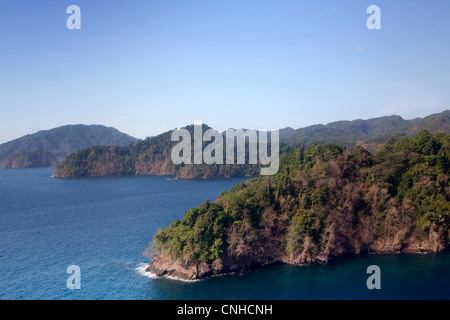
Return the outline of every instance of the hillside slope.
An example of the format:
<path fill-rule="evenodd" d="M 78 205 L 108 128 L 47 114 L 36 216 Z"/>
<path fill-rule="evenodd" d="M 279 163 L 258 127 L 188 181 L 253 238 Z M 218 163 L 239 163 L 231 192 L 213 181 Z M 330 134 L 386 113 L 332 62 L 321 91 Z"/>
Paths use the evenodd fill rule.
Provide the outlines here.
<path fill-rule="evenodd" d="M 35 153 L 34 158 L 37 162 L 42 162 L 46 159 L 38 159 L 39 154 L 43 155 L 48 153 L 57 160 L 61 160 L 68 155 L 82 149 L 97 145 L 113 145 L 126 146 L 137 139 L 120 132 L 116 129 L 99 125 L 67 125 L 49 130 L 40 131 L 34 134 L 28 135 L 22 137 L 0 145 L 0 164 L 15 154 L 15 158 L 20 158 L 29 157 L 30 153 Z M 34 166 L 31 162 L 29 166 Z"/>

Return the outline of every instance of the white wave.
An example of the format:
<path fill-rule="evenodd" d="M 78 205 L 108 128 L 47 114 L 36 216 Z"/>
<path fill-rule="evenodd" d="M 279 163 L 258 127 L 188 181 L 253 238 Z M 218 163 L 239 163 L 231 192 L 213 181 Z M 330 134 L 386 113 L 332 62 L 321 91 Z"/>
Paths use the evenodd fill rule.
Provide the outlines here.
<path fill-rule="evenodd" d="M 177 277 L 171 276 L 163 276 L 161 277 L 151 272 L 147 271 L 146 270 L 149 265 L 149 264 L 144 263 L 140 263 L 135 269 L 137 272 L 143 276 L 153 279 L 159 279 L 163 278 L 168 279 L 185 282 L 197 282 L 201 280 L 190 280 L 182 279 Z"/>
<path fill-rule="evenodd" d="M 150 264 L 140 263 L 135 269 L 140 275 L 148 277 L 154 279 L 158 278 L 159 277 L 155 274 L 150 272 L 148 272 L 146 270 L 149 265 Z"/>

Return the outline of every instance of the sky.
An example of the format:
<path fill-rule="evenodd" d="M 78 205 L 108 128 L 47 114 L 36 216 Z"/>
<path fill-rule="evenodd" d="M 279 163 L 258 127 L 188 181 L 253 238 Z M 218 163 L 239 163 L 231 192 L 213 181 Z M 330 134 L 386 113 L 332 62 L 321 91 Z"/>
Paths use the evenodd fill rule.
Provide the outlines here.
<path fill-rule="evenodd" d="M 112 127 L 138 138 L 143 138 L 200 121 L 220 130 L 231 128 L 273 129 L 288 127 L 296 128 L 342 120 L 366 119 L 387 115 L 399 115 L 406 119 L 420 117 L 450 109 L 450 1 L 446 0 L 341 0 L 302 1 L 298 0 L 139 0 L 104 1 L 100 0 L 50 0 L 44 1 L 2 0 L 0 8 L 0 144 L 27 134 L 68 124 L 100 124 Z M 81 30 L 68 30 L 66 23 L 68 17 L 67 6 L 79 5 L 81 12 Z M 369 30 L 366 25 L 369 5 L 378 5 L 381 11 L 381 30 Z"/>

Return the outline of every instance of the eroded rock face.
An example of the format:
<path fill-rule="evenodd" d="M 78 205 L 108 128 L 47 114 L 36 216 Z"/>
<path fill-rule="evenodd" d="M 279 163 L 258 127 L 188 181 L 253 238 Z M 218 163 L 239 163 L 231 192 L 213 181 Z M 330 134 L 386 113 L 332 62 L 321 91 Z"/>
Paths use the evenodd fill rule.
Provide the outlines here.
<path fill-rule="evenodd" d="M 147 268 L 146 271 L 154 274 L 159 277 L 171 277 L 184 280 L 197 280 L 206 278 L 217 275 L 244 271 L 252 268 L 259 267 L 276 263 L 282 263 L 294 265 L 304 265 L 316 263 L 327 263 L 338 256 L 324 254 L 320 254 L 314 257 L 307 253 L 303 253 L 294 258 L 285 256 L 280 254 L 273 257 L 258 257 L 254 260 L 250 259 L 233 260 L 227 259 L 227 263 L 219 269 L 214 268 L 214 266 L 206 263 L 202 263 L 198 265 L 185 265 L 177 261 L 173 261 L 162 256 L 155 257 Z M 421 254 L 436 253 L 440 252 L 444 250 L 441 246 L 431 247 L 426 243 L 418 243 L 402 248 L 395 246 L 389 246 L 381 245 L 380 247 L 374 246 L 367 251 L 374 254 L 390 254 L 413 253 Z M 357 253 L 355 250 L 355 255 L 363 252 Z"/>
<path fill-rule="evenodd" d="M 261 237 L 260 241 L 251 247 L 246 247 L 241 243 L 227 243 L 226 249 L 222 257 L 222 264 L 218 266 L 206 263 L 197 264 L 186 262 L 182 263 L 160 255 L 153 259 L 147 270 L 158 276 L 168 276 L 185 280 L 192 280 L 201 279 L 216 275 L 244 271 L 256 267 L 277 263 L 282 263 L 294 265 L 304 265 L 316 263 L 327 263 L 338 257 L 345 256 L 349 257 L 367 253 L 378 254 L 391 254 L 412 253 L 425 254 L 442 252 L 447 249 L 438 234 L 434 225 L 429 226 L 428 237 L 419 240 L 413 236 L 405 237 L 404 230 L 400 229 L 394 236 L 377 237 L 361 223 L 356 229 L 350 224 L 347 229 L 340 229 L 336 234 L 331 232 L 328 237 L 323 239 L 326 245 L 319 247 L 307 238 L 303 243 L 303 250 L 290 255 L 283 244 L 283 235 L 272 234 L 266 237 Z M 315 250 L 319 250 L 317 254 L 312 254 Z"/>

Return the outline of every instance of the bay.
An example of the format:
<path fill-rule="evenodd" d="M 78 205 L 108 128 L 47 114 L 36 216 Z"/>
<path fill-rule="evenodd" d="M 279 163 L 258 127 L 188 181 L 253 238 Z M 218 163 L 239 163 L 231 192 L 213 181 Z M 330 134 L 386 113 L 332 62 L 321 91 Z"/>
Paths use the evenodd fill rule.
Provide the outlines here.
<path fill-rule="evenodd" d="M 0 169 L 0 299 L 228 299 L 450 299 L 450 254 L 426 255 L 370 255 L 349 259 L 340 259 L 329 264 L 304 266 L 272 265 L 233 275 L 226 275 L 196 282 L 185 282 L 168 279 L 156 279 L 143 275 L 142 270 L 149 261 L 142 253 L 158 229 L 166 227 L 176 219 L 181 219 L 188 208 L 197 206 L 207 199 L 213 201 L 222 190 L 228 190 L 243 179 L 185 180 L 176 180 L 168 176 L 140 176 L 62 179 L 51 178 L 54 168 L 37 169 Z M 369 290 L 365 284 L 369 275 L 365 272 L 369 265 L 378 265 L 381 270 L 381 290 Z M 71 290 L 66 287 L 68 265 L 78 265 L 81 271 L 81 290 Z"/>

